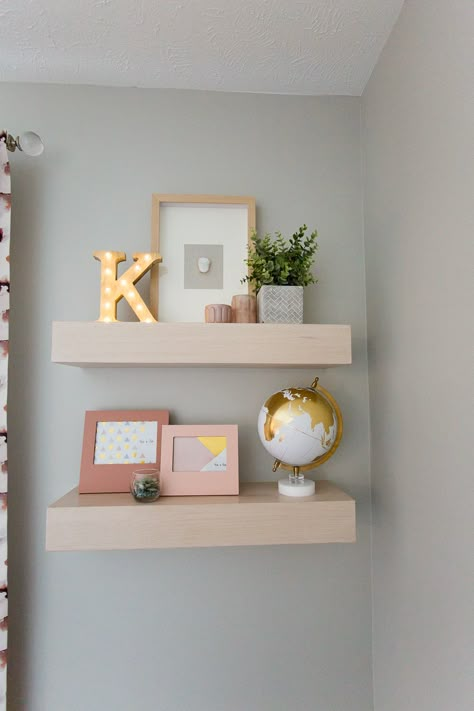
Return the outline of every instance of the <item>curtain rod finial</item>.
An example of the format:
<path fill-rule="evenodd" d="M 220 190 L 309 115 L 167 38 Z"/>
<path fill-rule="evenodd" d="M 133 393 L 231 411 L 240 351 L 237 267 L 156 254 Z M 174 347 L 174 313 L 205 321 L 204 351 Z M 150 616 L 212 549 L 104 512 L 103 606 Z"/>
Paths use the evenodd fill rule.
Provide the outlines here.
<path fill-rule="evenodd" d="M 4 139 L 7 148 L 10 152 L 14 152 L 17 148 L 28 156 L 35 157 L 41 155 L 44 150 L 44 145 L 39 135 L 31 131 L 27 131 L 19 136 L 15 137 L 7 131 L 0 131 L 0 139 Z"/>

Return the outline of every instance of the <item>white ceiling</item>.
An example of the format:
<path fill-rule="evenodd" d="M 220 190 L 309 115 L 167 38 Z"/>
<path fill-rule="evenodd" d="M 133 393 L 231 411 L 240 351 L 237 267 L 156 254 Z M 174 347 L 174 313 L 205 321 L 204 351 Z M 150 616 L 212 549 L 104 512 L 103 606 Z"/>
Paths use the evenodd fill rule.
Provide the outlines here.
<path fill-rule="evenodd" d="M 302 94 L 361 94 L 403 4 L 401 0 L 0 0 L 0 81 L 46 82 Z"/>

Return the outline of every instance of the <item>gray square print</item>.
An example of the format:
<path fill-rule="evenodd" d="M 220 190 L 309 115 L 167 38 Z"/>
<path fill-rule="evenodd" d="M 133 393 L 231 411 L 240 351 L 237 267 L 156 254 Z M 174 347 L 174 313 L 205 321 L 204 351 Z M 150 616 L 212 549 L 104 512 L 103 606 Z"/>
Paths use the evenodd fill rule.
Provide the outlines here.
<path fill-rule="evenodd" d="M 184 289 L 223 289 L 223 245 L 210 245 L 184 244 Z M 209 267 L 207 272 L 200 272 L 198 259 L 206 257 L 209 261 Z"/>

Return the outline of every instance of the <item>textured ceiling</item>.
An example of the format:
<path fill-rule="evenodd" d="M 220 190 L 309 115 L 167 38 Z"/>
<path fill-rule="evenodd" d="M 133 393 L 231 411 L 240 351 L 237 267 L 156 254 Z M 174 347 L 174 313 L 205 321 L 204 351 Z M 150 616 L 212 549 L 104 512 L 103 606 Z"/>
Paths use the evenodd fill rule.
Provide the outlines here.
<path fill-rule="evenodd" d="M 0 80 L 89 84 L 303 94 L 361 94 L 403 4 L 400 0 L 0 0 Z"/>

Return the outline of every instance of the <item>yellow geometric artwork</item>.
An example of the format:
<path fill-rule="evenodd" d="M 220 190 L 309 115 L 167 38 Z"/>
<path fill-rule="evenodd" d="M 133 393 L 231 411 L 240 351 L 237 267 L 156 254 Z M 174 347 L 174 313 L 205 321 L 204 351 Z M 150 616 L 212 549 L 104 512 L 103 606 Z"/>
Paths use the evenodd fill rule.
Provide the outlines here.
<path fill-rule="evenodd" d="M 216 457 L 225 449 L 227 445 L 227 438 L 220 436 L 204 436 L 196 438 Z"/>
<path fill-rule="evenodd" d="M 156 464 L 157 441 L 158 431 L 158 422 L 152 422 L 136 421 L 138 422 L 97 422 L 94 456 L 94 464 L 128 464 L 132 463 L 147 464 Z"/>
<path fill-rule="evenodd" d="M 204 436 L 188 437 L 175 437 L 173 451 L 173 470 L 178 472 L 181 471 L 202 471 L 223 472 L 227 470 L 227 437 L 223 436 Z"/>

